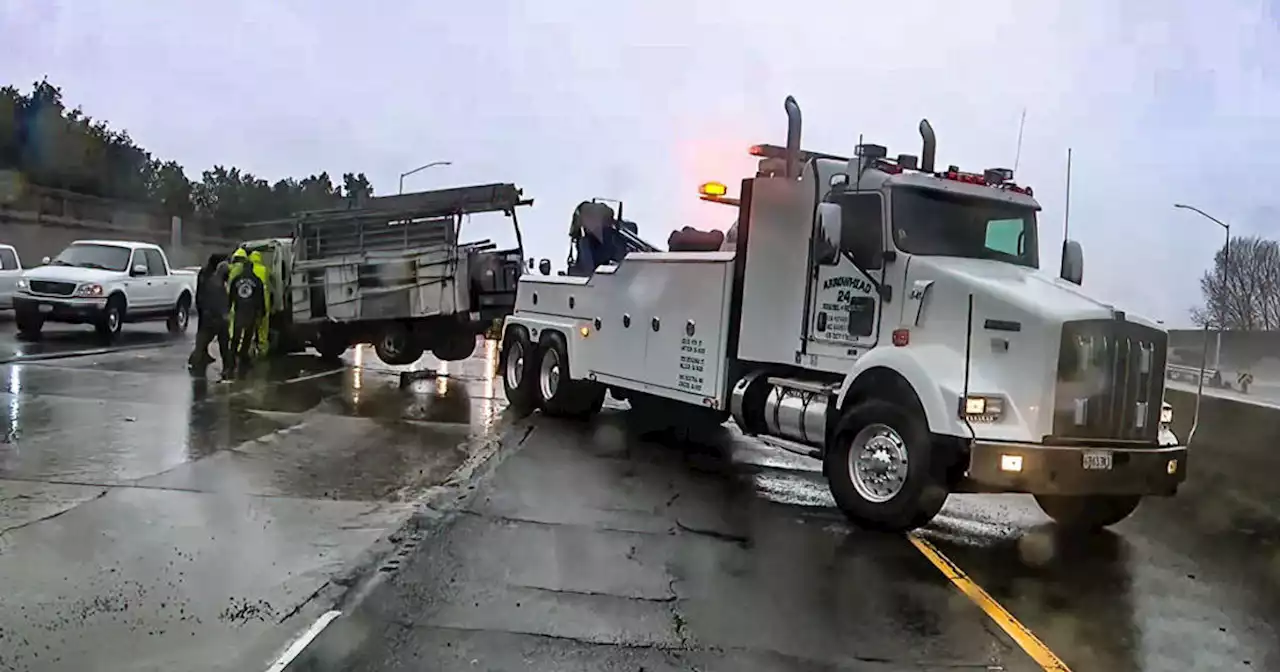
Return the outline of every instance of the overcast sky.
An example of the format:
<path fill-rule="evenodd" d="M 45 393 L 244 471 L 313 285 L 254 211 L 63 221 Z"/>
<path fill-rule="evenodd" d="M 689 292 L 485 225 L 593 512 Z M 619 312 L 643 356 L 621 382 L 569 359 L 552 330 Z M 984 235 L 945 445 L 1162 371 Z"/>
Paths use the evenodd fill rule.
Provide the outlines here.
<path fill-rule="evenodd" d="M 156 155 L 182 162 L 192 179 L 214 164 L 235 165 L 270 179 L 319 172 L 365 171 L 379 193 L 394 193 L 399 173 L 435 159 L 454 163 L 409 177 L 407 190 L 472 183 L 515 182 L 537 201 L 522 217 L 528 254 L 564 264 L 570 211 L 592 195 L 622 198 L 644 236 L 660 244 L 679 225 L 726 227 L 731 212 L 696 200 L 697 183 L 716 178 L 734 185 L 755 168 L 745 149 L 751 142 L 784 142 L 783 97 L 795 94 L 804 112 L 805 148 L 847 155 L 860 135 L 897 153 L 919 153 L 918 120 L 927 116 L 939 134 L 939 162 L 973 170 L 1013 164 L 1020 114 L 1028 110 L 1017 181 L 1033 186 L 1042 205 L 1042 266 L 1055 273 L 1062 230 L 1066 149 L 1074 147 L 1071 232 L 1085 246 L 1086 288 L 1133 311 L 1180 324 L 1199 297 L 1197 280 L 1222 238 L 1219 228 L 1171 205 L 1185 200 L 1231 222 L 1238 232 L 1276 235 L 1280 144 L 1277 29 L 1272 10 L 1261 0 L 1027 0 L 912 2 L 647 0 L 643 2 L 473 0 L 468 2 L 289 0 L 0 0 L 0 81 L 23 87 L 45 75 L 92 116 L 107 119 Z"/>

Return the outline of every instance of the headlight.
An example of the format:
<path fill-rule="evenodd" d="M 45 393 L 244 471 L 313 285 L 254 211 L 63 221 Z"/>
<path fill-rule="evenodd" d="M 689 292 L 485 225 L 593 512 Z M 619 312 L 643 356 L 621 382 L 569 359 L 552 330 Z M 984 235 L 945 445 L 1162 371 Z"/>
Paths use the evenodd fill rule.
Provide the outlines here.
<path fill-rule="evenodd" d="M 99 297 L 103 295 L 103 288 L 100 284 L 92 283 L 80 285 L 75 291 L 75 296 L 82 297 Z"/>
<path fill-rule="evenodd" d="M 28 289 L 28 280 L 21 278 L 16 281 L 16 289 Z"/>
<path fill-rule="evenodd" d="M 1160 423 L 1163 425 L 1168 425 L 1172 423 L 1173 417 L 1173 410 L 1171 405 L 1165 402 L 1162 406 L 1160 416 Z"/>
<path fill-rule="evenodd" d="M 969 395 L 961 400 L 960 416 L 971 421 L 993 422 L 999 419 L 1003 413 L 1003 397 L 988 395 Z"/>

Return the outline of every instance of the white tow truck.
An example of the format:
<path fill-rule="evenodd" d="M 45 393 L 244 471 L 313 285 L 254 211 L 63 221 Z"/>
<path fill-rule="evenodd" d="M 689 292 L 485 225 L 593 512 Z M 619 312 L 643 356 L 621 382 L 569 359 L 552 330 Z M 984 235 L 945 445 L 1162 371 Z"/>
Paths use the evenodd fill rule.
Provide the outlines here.
<path fill-rule="evenodd" d="M 13 298 L 16 325 L 20 333 L 29 338 L 38 337 L 44 324 L 50 322 L 93 325 L 103 339 L 112 340 L 119 335 L 125 322 L 165 321 L 171 334 L 186 332 L 196 289 L 196 275 L 190 272 L 172 269 L 164 252 L 159 246 L 143 242 L 108 240 L 80 240 L 72 243 L 53 258 L 44 258 L 40 266 L 25 271 L 18 281 Z"/>
<path fill-rule="evenodd" d="M 852 159 L 800 150 L 800 108 L 789 96 L 787 147 L 756 146 L 751 153 L 764 157 L 756 177 L 743 180 L 739 199 L 727 198 L 723 185 L 703 195 L 738 207 L 735 242 L 718 251 L 632 252 L 584 277 L 523 275 L 514 313 L 505 320 L 501 357 L 505 392 L 516 410 L 582 418 L 600 410 L 605 393 L 628 400 L 631 414 L 677 427 L 715 426 L 732 417 L 745 435 L 821 460 L 836 505 L 856 524 L 886 530 L 908 530 L 930 522 L 950 493 L 1031 493 L 1045 512 L 1064 526 L 1093 529 L 1127 518 L 1144 496 L 1171 496 L 1185 478 L 1187 449 L 1170 430 L 1171 410 L 1163 401 L 1167 333 L 1154 322 L 1126 314 L 1081 292 L 1082 254 L 1078 242 L 1064 241 L 1061 279 L 1039 273 L 1038 202 L 1007 170 L 935 170 L 936 139 L 928 122 L 922 120 L 923 155 L 889 158 L 883 146 L 859 145 Z"/>

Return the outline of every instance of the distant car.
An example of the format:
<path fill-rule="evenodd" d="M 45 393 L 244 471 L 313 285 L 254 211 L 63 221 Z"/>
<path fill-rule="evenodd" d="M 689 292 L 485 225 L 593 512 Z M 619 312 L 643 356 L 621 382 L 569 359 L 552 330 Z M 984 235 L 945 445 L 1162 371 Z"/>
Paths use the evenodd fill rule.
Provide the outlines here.
<path fill-rule="evenodd" d="M 108 240 L 75 241 L 52 259 L 45 258 L 42 266 L 25 271 L 18 282 L 12 299 L 18 331 L 27 336 L 37 336 L 46 322 L 94 325 L 99 334 L 110 341 L 119 335 L 125 322 L 166 321 L 171 333 L 184 333 L 187 328 L 196 290 L 196 274 L 172 269 L 162 248 L 148 243 Z"/>
<path fill-rule="evenodd" d="M 6 244 L 0 244 L 0 310 L 11 310 L 13 306 L 12 299 L 18 281 L 24 272 L 16 248 Z"/>

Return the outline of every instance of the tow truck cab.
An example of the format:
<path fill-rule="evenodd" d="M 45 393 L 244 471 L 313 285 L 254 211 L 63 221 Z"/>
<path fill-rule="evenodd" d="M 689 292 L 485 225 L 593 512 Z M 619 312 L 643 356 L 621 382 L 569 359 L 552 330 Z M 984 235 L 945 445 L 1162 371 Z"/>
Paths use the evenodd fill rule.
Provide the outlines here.
<path fill-rule="evenodd" d="M 1037 201 L 1007 170 L 934 170 L 936 143 L 929 122 L 921 121 L 922 159 L 904 154 L 890 160 L 884 147 L 861 144 L 852 158 L 801 151 L 799 107 L 788 98 L 788 146 L 752 148 L 762 159 L 758 175 L 742 181 L 740 198 L 728 198 L 722 186 L 703 188 L 703 198 L 739 207 L 732 251 L 633 253 L 584 277 L 522 277 L 515 312 L 504 325 L 504 383 L 514 406 L 562 415 L 587 415 L 598 409 L 606 389 L 630 402 L 633 412 L 684 425 L 721 423 L 730 413 L 743 432 L 780 447 L 822 459 L 836 503 L 856 523 L 887 529 L 911 529 L 929 521 L 950 492 L 1024 492 L 1034 494 L 1045 512 L 1064 524 L 1095 528 L 1123 520 L 1145 495 L 1172 495 L 1185 477 L 1185 449 L 1171 432 L 1163 399 L 1166 335 L 1154 322 L 1125 314 L 1081 292 L 1082 256 L 1076 242 L 1064 243 L 1063 279 L 1039 274 Z"/>

